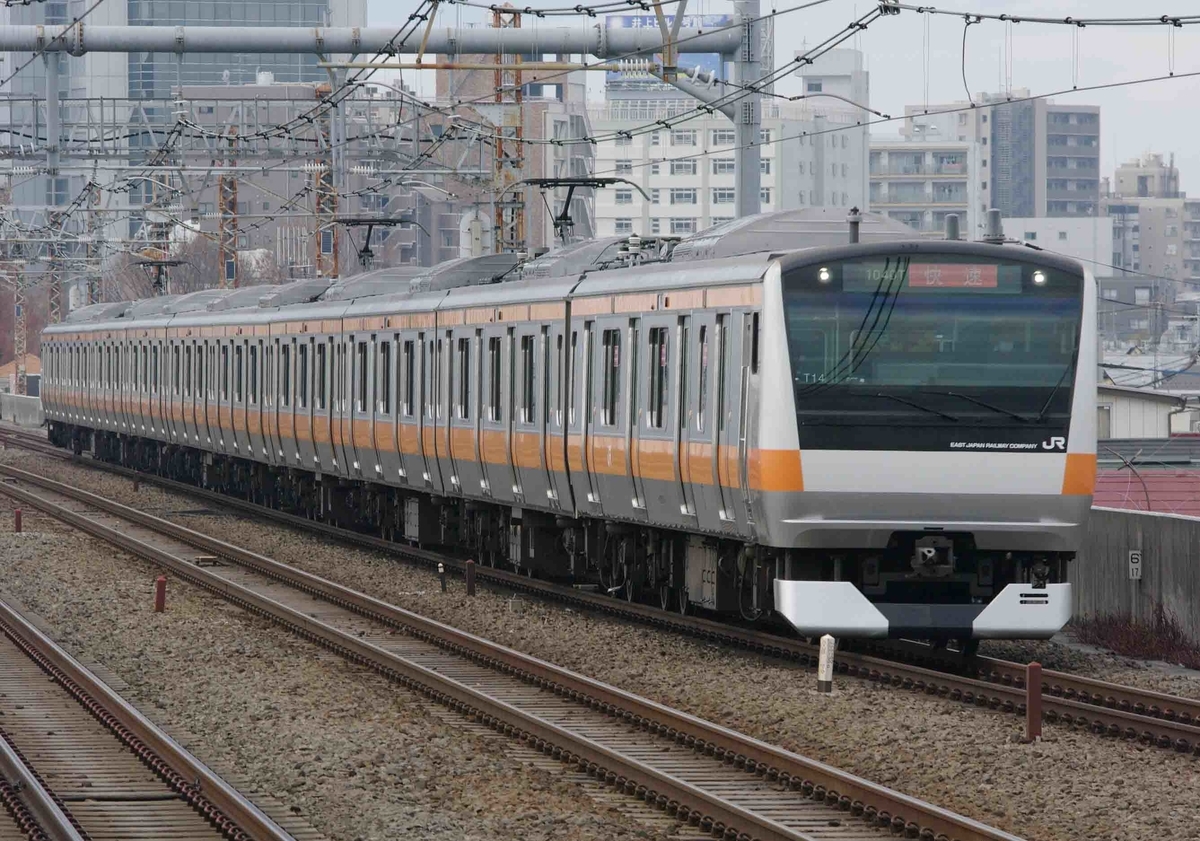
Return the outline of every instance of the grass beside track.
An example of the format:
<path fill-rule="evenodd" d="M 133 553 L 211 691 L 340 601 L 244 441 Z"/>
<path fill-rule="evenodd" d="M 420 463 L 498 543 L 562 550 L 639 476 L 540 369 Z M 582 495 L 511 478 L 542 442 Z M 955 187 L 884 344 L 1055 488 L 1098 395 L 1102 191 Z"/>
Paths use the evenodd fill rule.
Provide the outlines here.
<path fill-rule="evenodd" d="M 1186 633 L 1174 615 L 1162 605 L 1158 603 L 1149 619 L 1136 619 L 1126 616 L 1113 614 L 1075 618 L 1069 628 L 1080 642 L 1105 648 L 1119 655 L 1138 659 L 1155 660 L 1200 670 L 1200 645 Z"/>

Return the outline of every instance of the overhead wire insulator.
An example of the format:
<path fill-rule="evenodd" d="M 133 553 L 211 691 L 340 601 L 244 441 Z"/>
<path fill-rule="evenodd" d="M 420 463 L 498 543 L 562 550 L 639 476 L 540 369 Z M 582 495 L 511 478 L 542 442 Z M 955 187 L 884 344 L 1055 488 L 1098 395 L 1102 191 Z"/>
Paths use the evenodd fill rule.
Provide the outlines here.
<path fill-rule="evenodd" d="M 651 76 L 654 63 L 651 59 L 638 58 L 633 59 L 621 59 L 617 61 L 618 71 L 619 72 L 633 78 L 645 78 Z"/>

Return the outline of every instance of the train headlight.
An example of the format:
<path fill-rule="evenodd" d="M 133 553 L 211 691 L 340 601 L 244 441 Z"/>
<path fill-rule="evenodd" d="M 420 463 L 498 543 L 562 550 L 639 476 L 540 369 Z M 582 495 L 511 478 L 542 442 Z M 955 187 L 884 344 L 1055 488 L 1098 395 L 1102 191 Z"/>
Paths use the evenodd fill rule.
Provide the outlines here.
<path fill-rule="evenodd" d="M 1047 278 L 1044 272 L 1039 270 L 1034 272 L 1032 277 L 1033 283 L 1040 286 L 1046 283 Z"/>
<path fill-rule="evenodd" d="M 821 267 L 818 272 L 818 278 L 821 283 L 829 283 L 831 279 L 831 274 L 828 268 L 825 267 Z"/>

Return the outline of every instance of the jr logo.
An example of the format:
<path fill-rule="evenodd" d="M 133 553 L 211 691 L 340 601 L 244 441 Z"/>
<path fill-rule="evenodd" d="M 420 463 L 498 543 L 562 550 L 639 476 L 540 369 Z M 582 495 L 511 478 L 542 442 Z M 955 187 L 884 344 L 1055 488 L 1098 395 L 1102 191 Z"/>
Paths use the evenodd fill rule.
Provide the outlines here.
<path fill-rule="evenodd" d="M 1043 441 L 1042 444 L 1043 449 L 1048 450 L 1065 450 L 1066 437 L 1059 437 L 1052 437 L 1047 441 Z"/>

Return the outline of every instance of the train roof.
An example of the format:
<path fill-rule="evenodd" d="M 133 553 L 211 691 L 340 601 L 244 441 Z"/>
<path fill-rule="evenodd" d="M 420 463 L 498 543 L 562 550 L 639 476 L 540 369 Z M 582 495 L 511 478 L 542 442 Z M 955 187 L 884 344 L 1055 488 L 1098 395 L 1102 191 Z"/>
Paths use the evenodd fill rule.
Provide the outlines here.
<path fill-rule="evenodd" d="M 670 254 L 669 262 L 678 263 L 762 253 L 780 254 L 800 249 L 847 244 L 849 226 L 846 210 L 838 208 L 805 208 L 759 214 L 715 225 L 681 241 Z M 911 227 L 880 214 L 862 213 L 858 238 L 861 243 L 913 240 L 919 236 Z"/>

